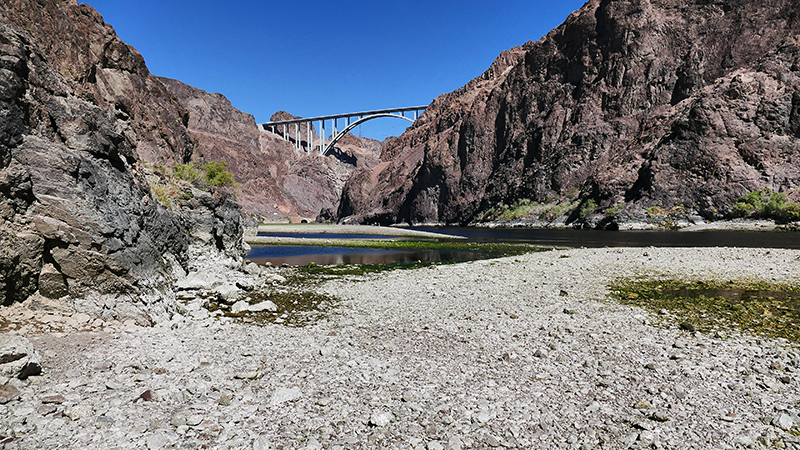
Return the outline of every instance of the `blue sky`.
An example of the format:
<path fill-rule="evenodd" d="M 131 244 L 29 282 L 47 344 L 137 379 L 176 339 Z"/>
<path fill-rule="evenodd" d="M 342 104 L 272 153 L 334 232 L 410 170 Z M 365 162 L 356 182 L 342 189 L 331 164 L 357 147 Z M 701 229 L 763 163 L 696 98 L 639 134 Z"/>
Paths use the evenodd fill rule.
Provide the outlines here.
<path fill-rule="evenodd" d="M 296 1 L 206 0 L 86 0 L 113 26 L 120 37 L 141 52 L 151 72 L 156 75 L 175 78 L 206 91 L 222 93 L 239 109 L 255 116 L 257 123 L 266 122 L 274 112 L 281 110 L 305 117 L 405 106 L 427 105 L 438 95 L 455 90 L 486 70 L 501 51 L 539 38 L 564 21 L 569 14 L 583 5 L 584 1 L 566 0 L 562 1 L 518 0 L 507 1 L 447 0 Z M 363 124 L 360 134 L 379 139 L 402 133 L 408 123 L 398 119 L 380 119 Z"/>

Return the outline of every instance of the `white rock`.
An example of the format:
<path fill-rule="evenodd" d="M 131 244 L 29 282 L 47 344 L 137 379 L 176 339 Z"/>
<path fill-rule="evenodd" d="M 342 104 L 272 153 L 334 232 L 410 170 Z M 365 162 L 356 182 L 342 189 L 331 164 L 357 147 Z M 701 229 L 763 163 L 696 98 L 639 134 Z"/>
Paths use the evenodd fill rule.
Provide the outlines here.
<path fill-rule="evenodd" d="M 191 312 L 192 318 L 196 320 L 203 320 L 209 317 L 209 313 L 207 309 L 202 309 L 196 310 Z"/>
<path fill-rule="evenodd" d="M 309 438 L 305 445 L 304 450 L 323 450 L 324 447 L 322 445 L 316 438 L 312 437 L 310 438 Z"/>
<path fill-rule="evenodd" d="M 158 430 L 149 436 L 146 441 L 147 448 L 150 450 L 158 450 L 166 448 L 174 441 L 176 441 L 178 438 L 177 434 L 173 433 L 163 430 Z"/>
<path fill-rule="evenodd" d="M 270 401 L 270 405 L 275 406 L 280 404 L 297 400 L 301 398 L 302 394 L 299 390 L 291 388 L 278 388 L 271 397 Z"/>
<path fill-rule="evenodd" d="M 272 450 L 272 445 L 268 438 L 264 436 L 259 436 L 253 440 L 252 445 L 252 450 Z"/>
<path fill-rule="evenodd" d="M 227 283 L 216 287 L 214 290 L 222 299 L 227 300 L 231 300 L 239 296 L 243 292 L 236 285 Z"/>
<path fill-rule="evenodd" d="M 795 422 L 793 418 L 788 414 L 784 413 L 781 413 L 773 419 L 772 424 L 786 431 L 788 431 L 795 426 Z"/>
<path fill-rule="evenodd" d="M 73 314 L 72 319 L 79 325 L 83 325 L 87 323 L 88 323 L 91 318 L 88 314 L 80 313 L 75 313 L 77 314 Z"/>
<path fill-rule="evenodd" d="M 232 305 L 231 308 L 231 312 L 235 314 L 248 310 L 250 306 L 246 301 L 242 300 L 240 300 Z"/>
<path fill-rule="evenodd" d="M 0 376 L 12 378 L 18 376 L 23 369 L 30 363 L 39 364 L 39 356 L 30 341 L 26 338 L 22 336 L 0 333 Z"/>
<path fill-rule="evenodd" d="M 271 301 L 267 300 L 268 301 L 261 302 L 257 304 L 248 306 L 248 310 L 252 312 L 269 311 L 277 311 L 278 309 L 277 305 Z"/>
<path fill-rule="evenodd" d="M 205 273 L 203 274 L 196 272 L 191 272 L 184 278 L 176 282 L 175 286 L 177 290 L 211 290 L 220 285 L 222 281 Z"/>
<path fill-rule="evenodd" d="M 286 278 L 278 274 L 269 274 L 267 272 L 264 276 L 265 280 L 265 282 L 270 283 L 277 284 L 281 284 L 286 282 Z"/>
<path fill-rule="evenodd" d="M 394 419 L 394 415 L 390 412 L 386 411 L 374 411 L 370 417 L 369 422 L 370 425 L 378 427 L 383 427 L 389 424 Z"/>

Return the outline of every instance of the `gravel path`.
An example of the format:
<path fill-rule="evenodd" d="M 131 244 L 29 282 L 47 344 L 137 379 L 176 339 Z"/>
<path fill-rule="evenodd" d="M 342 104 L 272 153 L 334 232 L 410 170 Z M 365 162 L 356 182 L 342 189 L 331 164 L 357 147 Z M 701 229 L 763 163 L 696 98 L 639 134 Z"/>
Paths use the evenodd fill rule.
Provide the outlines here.
<path fill-rule="evenodd" d="M 304 328 L 236 324 L 226 318 L 192 319 L 189 314 L 151 328 L 117 324 L 86 331 L 28 336 L 43 356 L 44 375 L 11 381 L 23 394 L 0 407 L 0 434 L 11 438 L 4 448 L 110 448 L 379 449 L 563 448 L 567 449 L 800 447 L 797 431 L 800 424 L 800 349 L 783 342 L 733 334 L 725 339 L 655 326 L 646 312 L 606 300 L 607 284 L 616 277 L 655 276 L 714 279 L 755 279 L 799 283 L 800 251 L 720 248 L 692 249 L 564 249 L 503 259 L 391 272 L 329 282 L 318 288 L 343 300 L 326 320 Z"/>

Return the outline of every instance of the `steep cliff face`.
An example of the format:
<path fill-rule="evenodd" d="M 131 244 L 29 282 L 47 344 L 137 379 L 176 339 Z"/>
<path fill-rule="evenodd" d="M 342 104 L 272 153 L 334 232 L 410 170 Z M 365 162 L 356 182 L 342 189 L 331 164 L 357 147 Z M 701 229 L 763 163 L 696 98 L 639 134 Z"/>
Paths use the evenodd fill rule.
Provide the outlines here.
<path fill-rule="evenodd" d="M 161 80 L 188 111 L 188 124 L 190 132 L 198 144 L 196 156 L 207 160 L 224 159 L 238 182 L 237 199 L 244 210 L 268 221 L 285 216 L 315 218 L 320 212 L 333 210 L 337 206 L 345 181 L 357 167 L 372 167 L 377 161 L 381 146 L 378 141 L 350 136 L 342 140 L 334 154 L 326 157 L 319 156 L 316 149 L 308 150 L 308 134 L 304 127 L 296 137 L 294 127 L 288 127 L 286 131 L 288 140 L 284 140 L 282 127 L 274 133 L 259 130 L 253 117 L 234 108 L 223 95 L 209 93 L 178 81 L 162 78 Z M 298 118 L 286 112 L 277 112 L 270 120 L 286 120 Z M 320 138 L 312 128 L 313 141 L 317 146 Z M 294 142 L 298 138 L 302 149 L 295 149 Z"/>
<path fill-rule="evenodd" d="M 159 203 L 150 191 L 146 166 L 153 164 L 170 165 L 188 160 L 195 145 L 186 127 L 187 113 L 159 81 L 150 74 L 138 52 L 123 43 L 94 9 L 70 0 L 13 0 L 0 6 L 0 227 L 0 303 L 22 301 L 36 292 L 50 298 L 69 296 L 95 314 L 117 318 L 134 318 L 143 323 L 168 317 L 171 307 L 171 267 L 186 263 L 188 247 L 197 241 L 191 231 L 210 227 L 217 235 L 210 246 L 230 251 L 242 243 L 237 206 L 224 194 L 210 195 L 206 202 L 174 212 Z"/>
<path fill-rule="evenodd" d="M 734 201 L 749 191 L 765 188 L 795 194 L 800 181 L 800 136 L 797 132 L 798 67 L 796 35 L 800 32 L 800 5 L 790 0 L 744 1 L 592 0 L 537 43 L 531 42 L 502 54 L 487 72 L 458 91 L 437 98 L 413 128 L 387 146 L 380 164 L 370 171 L 359 171 L 347 182 L 338 214 L 353 221 L 466 223 L 498 204 L 524 199 L 597 207 L 597 212 L 618 205 L 635 217 L 654 205 L 666 209 L 681 205 L 689 213 L 717 219 L 730 211 Z"/>

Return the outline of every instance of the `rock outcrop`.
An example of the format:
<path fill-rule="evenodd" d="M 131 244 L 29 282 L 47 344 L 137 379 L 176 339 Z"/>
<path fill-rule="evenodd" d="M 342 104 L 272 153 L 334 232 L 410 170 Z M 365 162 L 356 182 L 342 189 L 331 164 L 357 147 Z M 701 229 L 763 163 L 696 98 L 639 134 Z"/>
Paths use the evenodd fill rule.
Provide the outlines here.
<path fill-rule="evenodd" d="M 791 0 L 739 1 L 592 0 L 542 39 L 502 53 L 488 71 L 459 90 L 437 98 L 410 130 L 387 146 L 377 167 L 354 173 L 345 188 L 337 216 L 356 222 L 469 223 L 499 204 L 512 204 L 520 199 L 575 205 L 565 212 L 571 222 L 593 212 L 622 211 L 629 218 L 643 217 L 654 207 L 717 220 L 729 213 L 736 200 L 750 191 L 766 188 L 798 197 L 800 181 L 800 63 L 797 38 L 800 31 L 800 6 Z"/>
<path fill-rule="evenodd" d="M 0 304 L 22 301 L 34 294 L 57 298 L 65 295 L 93 314 L 120 319 L 134 318 L 141 324 L 168 317 L 173 307 L 171 288 L 174 269 L 180 272 L 187 263 L 187 249 L 196 242 L 195 230 L 211 230 L 210 249 L 238 253 L 242 243 L 238 208 L 224 192 L 209 193 L 183 203 L 180 211 L 161 205 L 151 191 L 147 177 L 153 166 L 169 166 L 190 160 L 195 144 L 187 128 L 188 113 L 162 83 L 149 73 L 139 52 L 123 43 L 95 10 L 74 0 L 11 0 L 0 5 L 0 242 Z"/>
<path fill-rule="evenodd" d="M 307 129 L 303 128 L 297 137 L 295 127 L 287 127 L 285 141 L 282 128 L 272 131 L 260 131 L 253 116 L 235 109 L 227 98 L 220 94 L 213 94 L 187 85 L 177 80 L 162 78 L 161 80 L 188 111 L 188 124 L 190 132 L 198 144 L 196 155 L 207 160 L 224 159 L 238 182 L 237 199 L 244 210 L 257 216 L 262 220 L 270 221 L 287 217 L 303 217 L 313 219 L 322 211 L 327 211 L 327 216 L 331 216 L 337 205 L 345 182 L 355 168 L 368 168 L 377 163 L 381 147 L 381 142 L 349 135 L 339 143 L 335 152 L 327 157 L 319 156 L 317 149 L 309 149 Z M 281 111 L 274 114 L 270 120 L 290 120 L 298 117 Z M 316 129 L 311 129 L 313 143 L 318 146 L 319 138 Z M 295 140 L 300 140 L 300 149 L 295 149 Z"/>

